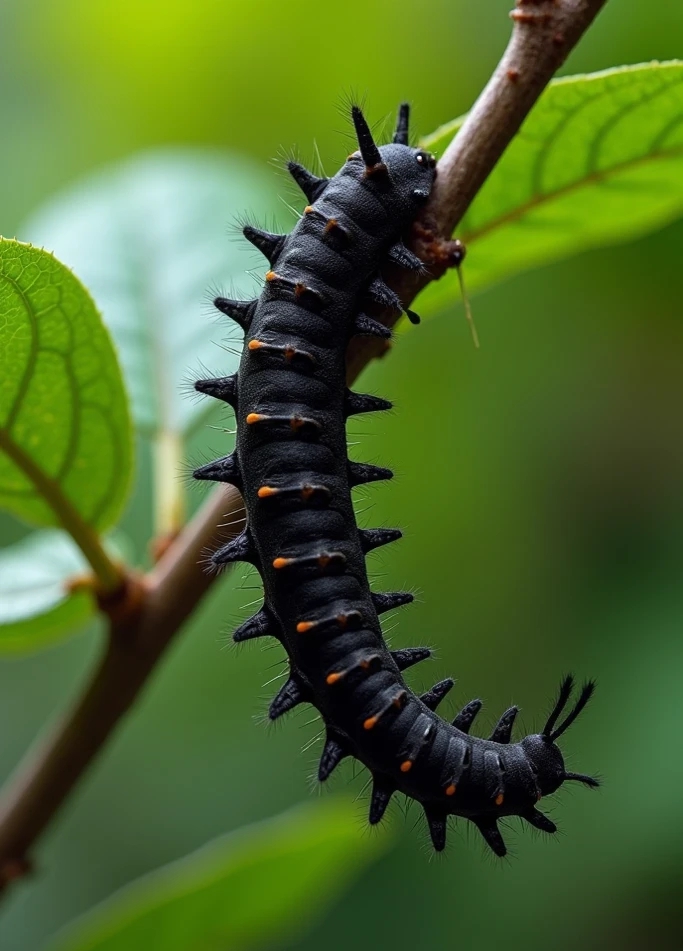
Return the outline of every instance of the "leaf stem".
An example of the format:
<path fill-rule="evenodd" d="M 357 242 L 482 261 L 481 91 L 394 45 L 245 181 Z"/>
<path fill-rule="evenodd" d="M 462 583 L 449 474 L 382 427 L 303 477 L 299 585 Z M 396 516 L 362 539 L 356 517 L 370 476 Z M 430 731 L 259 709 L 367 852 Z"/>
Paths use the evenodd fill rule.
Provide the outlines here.
<path fill-rule="evenodd" d="M 63 528 L 71 535 L 90 565 L 97 579 L 100 592 L 105 595 L 114 593 L 121 587 L 123 576 L 121 570 L 111 559 L 107 553 L 97 532 L 88 524 L 66 496 L 58 482 L 47 475 L 14 441 L 6 430 L 0 428 L 0 448 L 31 481 L 40 495 L 50 507 L 59 520 Z"/>
<path fill-rule="evenodd" d="M 162 429 L 157 433 L 154 443 L 154 461 L 155 537 L 174 537 L 185 522 L 185 502 L 183 488 L 179 475 L 184 449 L 182 439 L 179 433 L 168 429 Z"/>
<path fill-rule="evenodd" d="M 242 501 L 236 490 L 217 488 L 189 525 L 184 528 L 148 577 L 137 617 L 128 616 L 121 631 L 112 618 L 107 651 L 82 699 L 20 768 L 0 800 L 0 887 L 19 877 L 28 865 L 27 854 L 132 704 L 167 646 L 210 586 L 214 577 L 201 570 L 201 551 L 214 540 L 220 525 L 243 515 Z M 388 277 L 406 306 L 426 283 L 443 275 L 449 264 L 443 250 L 455 227 L 551 78 L 607 0 L 517 0 L 512 38 L 497 69 L 439 163 L 436 185 L 420 222 L 422 236 L 412 244 L 430 266 L 430 273 L 418 280 L 396 271 Z M 383 352 L 372 339 L 357 337 L 347 353 L 348 378 L 352 381 L 372 358 Z M 222 528 L 221 542 L 229 540 L 230 528 Z M 387 314 L 384 319 L 389 325 L 396 316 Z"/>

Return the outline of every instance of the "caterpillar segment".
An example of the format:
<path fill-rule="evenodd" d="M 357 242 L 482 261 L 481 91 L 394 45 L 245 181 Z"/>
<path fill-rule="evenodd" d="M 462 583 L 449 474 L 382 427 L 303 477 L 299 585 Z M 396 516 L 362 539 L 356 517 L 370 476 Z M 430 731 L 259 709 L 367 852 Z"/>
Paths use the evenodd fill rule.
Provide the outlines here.
<path fill-rule="evenodd" d="M 264 255 L 269 264 L 260 298 L 245 302 L 216 298 L 215 306 L 245 330 L 245 344 L 236 376 L 197 381 L 196 390 L 232 405 L 237 419 L 236 451 L 195 471 L 196 478 L 232 483 L 244 494 L 248 528 L 212 555 L 217 567 L 241 559 L 258 566 L 264 585 L 265 605 L 234 632 L 236 642 L 273 635 L 285 646 L 290 662 L 290 677 L 271 703 L 269 715 L 274 720 L 305 701 L 318 708 L 327 732 L 317 775 L 325 782 L 345 757 L 356 757 L 373 776 L 369 822 L 380 822 L 395 791 L 417 800 L 424 809 L 433 846 L 438 852 L 445 847 L 449 815 L 470 819 L 496 856 L 507 853 L 497 821 L 515 814 L 545 833 L 555 833 L 555 825 L 537 809 L 537 801 L 571 780 L 596 787 L 595 778 L 567 771 L 557 742 L 589 701 L 595 687 L 587 682 L 568 713 L 574 680 L 565 677 L 556 703 L 542 732 L 511 741 L 517 706 L 503 712 L 489 739 L 469 735 L 482 701 L 472 699 L 450 723 L 435 712 L 454 684 L 444 679 L 419 697 L 405 683 L 402 673 L 431 655 L 429 648 L 387 649 L 378 616 L 413 601 L 410 592 L 370 592 L 365 562 L 367 552 L 401 537 L 397 529 L 358 529 L 350 497 L 353 487 L 392 478 L 391 469 L 347 460 L 345 420 L 354 415 L 390 409 L 388 400 L 350 391 L 345 384 L 345 350 L 354 333 L 390 337 L 390 331 L 363 311 L 368 301 L 401 312 L 402 303 L 379 275 L 385 261 L 415 271 L 425 266 L 401 241 L 431 192 L 436 170 L 434 156 L 409 144 L 409 108 L 403 104 L 392 143 L 378 147 L 360 108 L 351 108 L 358 146 L 333 178 L 319 178 L 294 161 L 288 168 L 309 203 L 291 235 L 276 235 L 246 225 L 244 234 Z"/>

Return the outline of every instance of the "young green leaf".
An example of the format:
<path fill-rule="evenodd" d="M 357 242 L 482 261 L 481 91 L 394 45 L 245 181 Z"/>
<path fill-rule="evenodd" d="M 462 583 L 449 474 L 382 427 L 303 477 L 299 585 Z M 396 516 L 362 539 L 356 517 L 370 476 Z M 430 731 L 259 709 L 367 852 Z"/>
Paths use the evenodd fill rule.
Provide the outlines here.
<path fill-rule="evenodd" d="M 70 270 L 44 250 L 10 240 L 0 239 L 0 505 L 23 519 L 41 525 L 60 525 L 72 535 L 106 588 L 116 585 L 111 566 L 97 533 L 115 523 L 126 497 L 132 469 L 132 446 L 128 404 L 115 352 L 89 293 Z"/>
<path fill-rule="evenodd" d="M 132 411 L 137 427 L 154 437 L 155 534 L 170 537 L 185 523 L 184 486 L 179 478 L 184 452 L 183 439 L 205 414 L 212 401 L 203 399 L 192 389 L 191 381 L 201 376 L 230 374 L 238 367 L 241 331 L 211 306 L 210 299 L 218 294 L 248 298 L 258 294 L 258 280 L 248 269 L 264 274 L 267 266 L 263 258 L 237 233 L 236 216 L 248 216 L 251 221 L 271 224 L 275 210 L 283 207 L 277 196 L 277 179 L 257 164 L 238 157 L 185 150 L 166 150 L 130 160 L 110 171 L 95 175 L 46 206 L 26 227 L 23 234 L 50 247 L 81 274 L 96 297 L 118 347 L 132 400 Z M 227 236 L 232 221 L 235 235 Z"/>
<path fill-rule="evenodd" d="M 50 947 L 50 951 L 149 951 L 153 948 L 174 951 L 204 948 L 238 951 L 276 941 L 279 945 L 300 935 L 367 865 L 385 848 L 388 841 L 359 836 L 357 818 L 352 805 L 340 799 L 308 804 L 282 816 L 218 839 L 194 854 L 154 872 L 127 887 L 71 926 Z"/>
<path fill-rule="evenodd" d="M 594 74 L 563 78 L 551 83 L 475 199 L 456 232 L 470 250 L 464 266 L 468 289 L 478 291 L 508 276 L 603 245 L 627 241 L 666 224 L 683 213 L 683 63 L 677 61 L 617 68 Z M 437 312 L 458 295 L 457 275 L 451 273 L 426 289 L 420 300 L 420 313 Z M 436 131 L 424 144 L 438 154 L 443 151 L 461 124 L 462 118 Z"/>
<path fill-rule="evenodd" d="M 188 397 L 181 384 L 201 374 L 202 363 L 227 375 L 238 366 L 239 333 L 210 306 L 212 291 L 235 297 L 254 297 L 258 292 L 258 276 L 268 270 L 264 260 L 240 234 L 228 235 L 238 215 L 269 225 L 275 211 L 284 207 L 278 197 L 277 177 L 256 163 L 237 156 L 186 150 L 166 150 L 144 155 L 88 179 L 44 207 L 25 227 L 21 234 L 52 249 L 81 275 L 97 300 L 118 348 L 131 397 L 135 425 L 148 432 L 179 438 L 200 420 L 208 404 Z"/>
<path fill-rule="evenodd" d="M 64 637 L 72 635 L 96 612 L 95 600 L 87 589 L 68 591 L 67 581 L 80 573 L 87 572 L 87 563 L 70 537 L 61 531 L 50 529 L 35 532 L 16 544 L 0 550 L 0 653 L 24 653 L 44 648 Z"/>

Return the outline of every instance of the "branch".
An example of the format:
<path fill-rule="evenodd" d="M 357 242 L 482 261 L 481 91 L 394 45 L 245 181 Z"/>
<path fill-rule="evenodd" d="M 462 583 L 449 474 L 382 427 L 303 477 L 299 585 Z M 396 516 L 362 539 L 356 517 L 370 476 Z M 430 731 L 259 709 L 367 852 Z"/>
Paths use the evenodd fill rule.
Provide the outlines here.
<path fill-rule="evenodd" d="M 235 526 L 221 531 L 221 523 L 238 521 L 244 505 L 236 489 L 215 489 L 201 510 L 172 543 L 150 575 L 142 579 L 131 577 L 116 598 L 109 597 L 100 605 L 109 618 L 109 635 L 104 655 L 82 699 L 28 755 L 0 799 L 0 888 L 29 872 L 29 851 L 140 693 L 169 643 L 215 580 L 200 565 L 204 550 L 214 544 L 219 531 L 224 542 L 238 532 Z M 392 272 L 389 281 L 407 305 L 428 281 L 439 278 L 449 266 L 450 235 L 547 84 L 607 0 L 516 0 L 512 37 L 498 67 L 458 133 L 439 162 L 436 182 L 430 200 L 416 227 L 415 247 L 429 266 L 429 274 L 417 280 L 411 274 Z M 369 361 L 383 351 L 374 339 L 355 338 L 348 351 L 348 380 L 354 380 Z M 396 318 L 384 314 L 387 324 Z"/>
<path fill-rule="evenodd" d="M 439 234 L 449 237 L 552 77 L 604 5 L 607 0 L 545 0 L 541 2 L 517 0 L 517 8 L 510 13 L 515 25 L 510 42 L 497 68 L 466 119 L 458 134 L 450 144 L 438 165 L 438 175 L 433 192 L 430 212 Z"/>
<path fill-rule="evenodd" d="M 135 700 L 173 637 L 207 591 L 214 577 L 203 571 L 199 564 L 206 549 L 213 542 L 221 522 L 238 520 L 243 511 L 242 500 L 236 490 L 215 490 L 148 577 L 141 580 L 132 578 L 115 603 L 109 600 L 104 606 L 111 621 L 107 648 L 84 694 L 76 704 L 30 752 L 3 794 L 0 804 L 0 888 L 29 870 L 25 856 Z"/>
<path fill-rule="evenodd" d="M 547 85 L 605 4 L 606 0 L 516 0 L 516 7 L 510 14 L 514 24 L 512 35 L 504 54 L 492 76 L 437 165 L 437 177 L 428 203 L 415 227 L 414 249 L 428 266 L 428 273 L 419 276 L 392 268 L 388 275 L 388 282 L 407 306 L 428 283 L 441 277 L 451 265 L 451 236 L 475 197 Z M 347 364 L 350 378 L 356 378 L 368 361 L 368 343 L 361 338 L 354 338 L 349 349 Z M 384 316 L 384 322 L 391 326 L 400 315 L 392 314 Z M 382 356 L 383 348 L 375 342 L 371 357 Z"/>
<path fill-rule="evenodd" d="M 9 457 L 33 485 L 37 492 L 47 503 L 63 528 L 69 533 L 89 564 L 97 581 L 97 587 L 104 592 L 110 593 L 119 589 L 122 583 L 122 572 L 112 560 L 105 549 L 97 532 L 86 521 L 75 506 L 66 495 L 59 481 L 49 476 L 37 462 L 13 440 L 8 430 L 0 429 L 0 451 Z"/>

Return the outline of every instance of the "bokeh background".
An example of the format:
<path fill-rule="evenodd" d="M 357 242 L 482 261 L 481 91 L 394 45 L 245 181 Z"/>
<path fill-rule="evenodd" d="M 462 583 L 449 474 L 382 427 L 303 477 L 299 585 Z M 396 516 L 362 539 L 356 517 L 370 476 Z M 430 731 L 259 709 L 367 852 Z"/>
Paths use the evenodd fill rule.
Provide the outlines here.
<path fill-rule="evenodd" d="M 391 356 L 365 371 L 363 386 L 396 400 L 397 412 L 355 427 L 367 457 L 395 466 L 399 478 L 371 493 L 371 522 L 403 525 L 407 538 L 372 564 L 382 588 L 415 586 L 423 602 L 401 612 L 394 643 L 437 645 L 438 661 L 416 669 L 411 681 L 425 688 L 444 675 L 457 676 L 457 701 L 485 697 L 480 730 L 513 701 L 523 706 L 523 727 L 537 727 L 561 674 L 569 670 L 599 680 L 595 704 L 565 740 L 571 766 L 604 776 L 603 791 L 563 790 L 551 812 L 564 833 L 551 840 L 510 829 L 511 860 L 497 863 L 462 824 L 444 858 L 431 858 L 416 810 L 391 812 L 398 843 L 296 947 L 300 949 L 458 947 L 535 949 L 680 947 L 683 759 L 683 319 L 682 222 L 630 245 L 596 251 L 511 280 L 473 301 L 483 348 L 476 353 L 456 307 L 401 337 Z M 494 66 L 508 36 L 510 0 L 454 0 L 332 3 L 212 0 L 5 0 L 0 10 L 0 234 L 22 238 L 22 223 L 51 195 L 88 173 L 160 145 L 232 150 L 261 166 L 295 143 L 306 158 L 316 145 L 330 168 L 347 152 L 338 103 L 351 89 L 366 93 L 372 117 L 390 115 L 399 99 L 410 98 L 422 133 L 467 110 Z M 129 880 L 225 832 L 309 798 L 314 751 L 300 752 L 314 731 L 306 716 L 292 717 L 274 735 L 253 721 L 264 705 L 273 653 L 226 650 L 227 619 L 255 596 L 239 571 L 217 584 L 175 645 L 147 692 L 40 845 L 40 874 L 12 892 L 0 924 L 3 951 L 32 951 L 64 923 Z M 74 693 L 100 647 L 96 625 L 47 652 L 0 663 L 0 776 L 7 775 L 36 735 Z M 683 6 L 612 0 L 562 72 L 573 73 L 682 55 Z M 150 445 L 140 438 L 136 489 L 122 525 L 144 564 L 151 527 Z M 22 538 L 27 528 L 3 516 L 0 523 L 3 544 Z M 346 770 L 334 786 L 358 792 L 364 782 Z M 201 428 L 191 451 L 216 442 Z"/>

